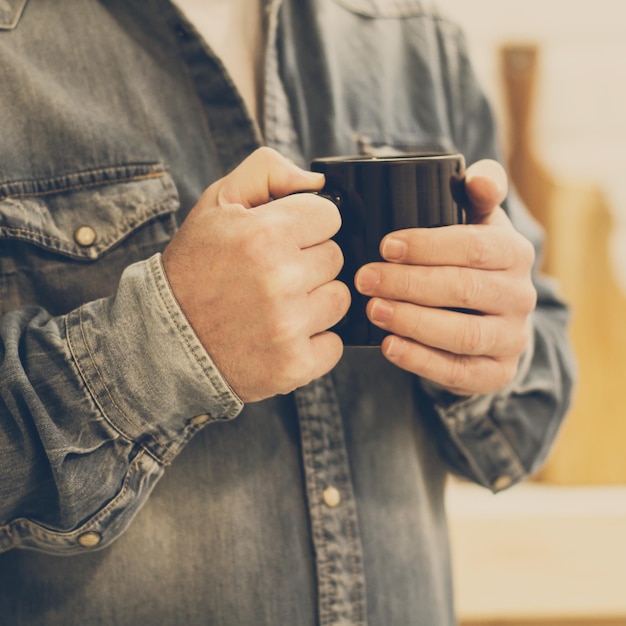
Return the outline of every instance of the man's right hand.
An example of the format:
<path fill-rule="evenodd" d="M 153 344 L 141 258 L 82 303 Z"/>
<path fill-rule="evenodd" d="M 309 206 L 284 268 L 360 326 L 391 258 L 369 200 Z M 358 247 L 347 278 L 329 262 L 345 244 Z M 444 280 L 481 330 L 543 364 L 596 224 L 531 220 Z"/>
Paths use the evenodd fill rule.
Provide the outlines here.
<path fill-rule="evenodd" d="M 344 316 L 351 302 L 347 285 L 335 280 L 343 264 L 343 256 L 337 244 L 330 239 L 339 229 L 342 220 L 333 202 L 311 193 L 296 193 L 321 190 L 324 182 L 323 175 L 302 170 L 270 148 L 260 148 L 230 174 L 209 186 L 163 253 L 164 268 L 175 296 L 192 327 L 228 383 L 245 403 L 291 391 L 330 371 L 342 356 L 343 346 L 338 336 L 328 330 Z"/>

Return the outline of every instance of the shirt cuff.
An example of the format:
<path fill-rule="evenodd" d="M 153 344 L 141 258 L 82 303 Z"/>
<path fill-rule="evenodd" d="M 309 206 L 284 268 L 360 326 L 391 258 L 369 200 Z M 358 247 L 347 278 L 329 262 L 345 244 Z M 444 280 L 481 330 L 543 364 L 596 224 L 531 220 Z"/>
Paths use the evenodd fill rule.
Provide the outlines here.
<path fill-rule="evenodd" d="M 95 401 L 109 423 L 125 437 L 139 444 L 161 463 L 168 464 L 199 428 L 211 422 L 232 419 L 242 410 L 243 404 L 221 375 L 183 314 L 171 290 L 161 262 L 161 255 L 157 254 L 147 260 L 129 266 L 122 274 L 116 297 L 90 302 L 67 316 L 67 332 L 72 352 L 81 374 Z"/>
<path fill-rule="evenodd" d="M 437 383 L 422 379 L 421 384 L 428 395 L 433 399 L 435 411 L 454 445 L 457 468 L 464 468 L 469 477 L 495 492 L 505 489 L 527 476 L 528 472 L 518 454 L 494 418 L 495 414 L 506 413 L 505 407 L 509 398 L 514 395 L 524 393 L 525 383 L 533 360 L 535 348 L 534 333 L 531 338 L 527 347 L 520 360 L 515 377 L 505 388 L 493 393 L 468 396 L 460 396 L 450 393 Z"/>

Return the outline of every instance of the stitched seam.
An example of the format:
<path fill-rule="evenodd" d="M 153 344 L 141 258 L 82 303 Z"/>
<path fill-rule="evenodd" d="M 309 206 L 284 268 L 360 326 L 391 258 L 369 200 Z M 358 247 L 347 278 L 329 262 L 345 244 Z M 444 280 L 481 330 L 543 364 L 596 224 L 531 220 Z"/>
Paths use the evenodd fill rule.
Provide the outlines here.
<path fill-rule="evenodd" d="M 13 30 L 17 25 L 20 19 L 26 4 L 27 0 L 22 0 L 21 4 L 14 8 L 9 10 L 9 16 L 13 11 L 12 16 L 13 18 L 11 22 L 8 21 L 0 23 L 0 30 Z"/>
<path fill-rule="evenodd" d="M 124 232 L 120 236 L 106 237 L 85 250 L 79 249 L 71 243 L 69 239 L 64 239 L 35 230 L 20 228 L 0 226 L 0 238 L 4 236 L 13 236 L 17 239 L 32 242 L 37 245 L 45 245 L 56 244 L 61 252 L 74 258 L 83 259 L 93 259 L 95 250 L 96 256 L 126 238 L 131 231 Z M 141 215 L 139 220 L 135 217 L 123 221 L 120 226 L 124 228 L 134 228 L 139 225 L 146 224 L 151 220 L 172 212 L 168 210 L 167 204 L 174 198 L 170 193 L 167 198 L 158 201 L 150 206 Z"/>
<path fill-rule="evenodd" d="M 117 405 L 111 394 L 95 361 L 94 356 L 88 344 L 85 332 L 82 315 L 82 307 L 78 312 L 80 333 L 86 350 L 92 365 L 98 377 L 102 383 L 104 389 L 112 404 L 126 421 L 132 425 L 132 422 L 127 418 L 123 412 Z M 94 398 L 101 410 L 103 415 L 109 424 L 118 432 L 130 442 L 135 443 L 134 438 L 130 436 L 116 424 L 111 421 L 103 407 L 98 394 L 94 394 Z M 87 377 L 86 373 L 80 366 L 77 359 L 76 362 L 86 383 Z"/>
<path fill-rule="evenodd" d="M 350 548 L 349 561 L 349 569 L 352 575 L 352 583 L 353 587 L 349 599 L 352 610 L 352 617 L 360 623 L 364 620 L 363 607 L 363 594 L 361 589 L 356 593 L 356 584 L 359 580 L 359 555 L 362 549 L 358 540 L 356 500 L 351 488 L 352 482 L 349 473 L 343 473 L 343 478 L 337 474 L 337 478 L 346 490 L 345 516 L 347 521 L 345 531 Z M 334 405 L 332 412 L 335 416 L 332 435 L 333 440 L 341 440 L 342 446 L 339 452 L 341 464 L 349 472 L 349 464 L 344 452 L 345 448 L 345 441 L 341 424 L 341 416 Z M 330 377 L 326 376 L 322 381 L 331 395 L 333 390 Z"/>
<path fill-rule="evenodd" d="M 50 190 L 35 192 L 24 192 L 13 194 L 7 194 L 1 197 L 1 201 L 5 200 L 17 198 L 36 197 L 61 194 L 71 191 L 75 191 L 94 187 L 115 185 L 117 184 L 149 179 L 161 178 L 165 176 L 166 172 L 156 172 L 148 174 L 124 177 L 116 179 L 110 182 L 102 180 L 79 184 L 65 186 L 59 189 Z M 17 181 L 9 183 L 4 184 L 19 184 L 25 181 Z"/>
<path fill-rule="evenodd" d="M 0 226 L 0 231 L 8 234 L 23 235 L 31 235 L 42 241 L 51 242 L 57 242 L 61 244 L 67 245 L 69 241 L 52 235 L 44 234 L 40 231 L 23 228 L 7 227 Z M 145 211 L 144 216 L 150 219 L 159 215 L 159 210 L 166 201 L 159 201 Z M 101 243 L 100 248 L 103 244 L 106 246 L 108 241 L 116 241 L 116 239 L 109 238 Z M 126 220 L 123 225 L 133 224 L 133 220 Z M 134 223 L 142 223 L 138 219 Z"/>
<path fill-rule="evenodd" d="M 72 338 L 72 334 L 67 326 L 67 319 L 66 321 L 66 334 L 69 347 L 73 357 L 73 360 L 82 378 L 84 383 L 95 403 L 99 408 L 104 418 L 107 422 L 115 431 L 119 433 L 128 441 L 132 443 L 133 439 L 126 434 L 116 425 L 110 420 L 100 401 L 99 397 L 94 393 L 87 381 L 88 377 L 86 372 L 82 365 L 78 356 L 78 351 Z M 82 318 L 82 313 L 80 309 L 77 312 L 79 320 L 79 326 L 81 335 L 83 339 L 83 343 L 86 345 L 85 335 L 83 331 Z M 91 353 L 87 346 L 87 351 L 92 362 Z M 100 374 L 96 366 L 96 371 Z"/>
<path fill-rule="evenodd" d="M 309 502 L 309 506 L 316 511 L 316 515 L 312 517 L 312 522 L 316 527 L 313 532 L 314 538 L 317 531 L 319 534 L 319 540 L 317 551 L 317 556 L 319 561 L 320 552 L 324 552 L 324 557 L 327 558 L 327 546 L 323 532 L 319 532 L 319 526 L 324 524 L 320 521 L 321 513 L 321 509 L 319 487 L 315 465 L 314 453 L 310 449 L 310 443 L 313 437 L 311 426 L 309 422 L 311 418 L 308 414 L 306 419 L 301 421 L 300 426 L 302 433 L 302 440 L 306 441 L 307 445 L 303 447 L 303 454 L 305 458 L 305 467 L 309 466 L 310 470 L 307 477 L 310 481 L 310 488 L 313 498 L 313 503 Z M 327 593 L 320 590 L 319 607 L 321 624 L 327 624 L 329 618 L 328 614 L 329 610 L 328 604 Z M 327 586 L 327 574 L 325 570 L 323 574 L 318 568 L 318 574 L 320 585 L 325 589 Z"/>
<path fill-rule="evenodd" d="M 95 402 L 100 409 L 102 415 L 110 426 L 130 443 L 140 446 L 149 456 L 159 463 L 164 464 L 168 462 L 169 455 L 166 454 L 164 459 L 159 458 L 156 453 L 145 447 L 142 443 L 137 441 L 116 423 L 111 420 L 100 399 L 100 395 L 94 392 L 87 381 L 88 377 L 85 369 L 81 366 L 80 361 L 77 357 L 77 351 L 71 338 L 71 333 L 67 332 L 68 342 L 73 355 L 75 363 L 87 388 L 90 392 Z M 99 369 L 95 361 L 94 356 L 88 345 L 82 319 L 82 308 L 78 310 L 79 325 L 81 336 L 91 363 L 109 398 L 113 407 L 117 410 L 123 419 L 133 427 L 134 424 L 125 414 L 117 404 L 109 390 Z M 162 446 L 168 451 L 167 446 L 163 446 L 153 435 L 147 435 L 160 446 Z"/>
<path fill-rule="evenodd" d="M 208 374 L 200 359 L 196 356 L 196 352 L 189 339 L 183 327 L 179 322 L 177 318 L 176 311 L 172 310 L 170 303 L 162 292 L 161 281 L 154 275 L 154 271 L 151 267 L 152 278 L 156 284 L 158 295 L 164 307 L 168 313 L 169 319 L 174 325 L 179 335 L 181 335 L 186 345 L 196 361 L 200 366 L 205 375 Z"/>
<path fill-rule="evenodd" d="M 130 466 L 119 493 L 102 509 L 89 519 L 90 520 L 73 531 L 65 532 L 56 530 L 49 528 L 42 524 L 27 518 L 18 518 L 12 521 L 5 527 L 11 537 L 15 529 L 21 526 L 30 526 L 35 528 L 46 535 L 52 534 L 56 536 L 61 536 L 65 538 L 71 538 L 83 534 L 85 531 L 94 527 L 104 518 L 109 514 L 110 510 L 115 508 L 120 500 L 126 496 L 131 479 L 138 470 L 139 462 L 146 453 L 145 450 L 141 450 L 137 455 Z"/>

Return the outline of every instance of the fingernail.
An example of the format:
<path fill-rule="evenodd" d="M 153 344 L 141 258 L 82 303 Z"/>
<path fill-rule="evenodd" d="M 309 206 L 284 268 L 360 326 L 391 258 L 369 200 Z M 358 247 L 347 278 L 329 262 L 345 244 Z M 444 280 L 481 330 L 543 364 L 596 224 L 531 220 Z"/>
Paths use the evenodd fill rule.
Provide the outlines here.
<path fill-rule="evenodd" d="M 315 180 L 320 182 L 324 180 L 325 178 L 323 173 L 306 170 L 302 170 L 308 177 Z"/>
<path fill-rule="evenodd" d="M 377 322 L 384 323 L 388 322 L 391 318 L 393 314 L 393 306 L 387 301 L 378 299 L 373 302 L 371 309 L 371 316 L 373 321 Z"/>
<path fill-rule="evenodd" d="M 394 237 L 390 237 L 384 241 L 382 252 L 383 257 L 388 260 L 400 260 L 404 258 L 407 250 L 407 246 L 405 242 Z"/>
<path fill-rule="evenodd" d="M 405 341 L 398 337 L 392 336 L 389 340 L 387 344 L 385 353 L 387 357 L 392 358 L 399 358 L 403 353 L 405 351 L 406 345 Z"/>
<path fill-rule="evenodd" d="M 317 172 L 306 170 L 300 170 L 309 182 L 307 184 L 311 190 L 319 190 L 323 188 L 325 182 L 325 178 L 324 174 Z"/>
<path fill-rule="evenodd" d="M 483 179 L 487 185 L 493 188 L 494 193 L 503 197 L 507 194 L 508 181 L 506 172 L 501 164 L 495 161 L 486 159 L 478 162 L 469 167 L 466 172 L 465 181 L 466 184 L 472 184 L 474 180 Z"/>
<path fill-rule="evenodd" d="M 359 270 L 355 278 L 355 285 L 360 292 L 366 294 L 374 290 L 379 282 L 379 273 L 371 267 L 364 267 Z"/>

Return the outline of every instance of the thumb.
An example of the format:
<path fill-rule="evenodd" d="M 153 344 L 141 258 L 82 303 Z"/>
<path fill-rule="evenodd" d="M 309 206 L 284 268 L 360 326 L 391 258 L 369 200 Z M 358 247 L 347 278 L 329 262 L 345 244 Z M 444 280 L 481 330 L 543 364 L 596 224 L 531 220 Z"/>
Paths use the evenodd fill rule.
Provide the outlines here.
<path fill-rule="evenodd" d="M 225 204 L 240 204 L 247 208 L 251 208 L 292 193 L 303 191 L 318 191 L 324 186 L 324 175 L 302 169 L 273 149 L 264 146 L 255 151 L 230 173 L 210 187 L 208 191 L 214 195 L 212 199 Z"/>
<path fill-rule="evenodd" d="M 469 200 L 468 213 L 468 221 L 474 223 L 484 221 L 506 198 L 508 186 L 508 179 L 505 171 L 501 164 L 494 160 L 486 159 L 475 162 L 467 168 L 465 179 L 465 187 L 467 196 Z"/>

